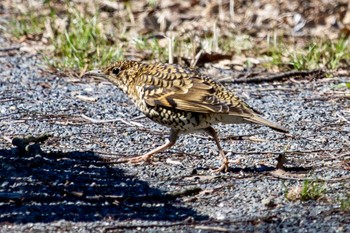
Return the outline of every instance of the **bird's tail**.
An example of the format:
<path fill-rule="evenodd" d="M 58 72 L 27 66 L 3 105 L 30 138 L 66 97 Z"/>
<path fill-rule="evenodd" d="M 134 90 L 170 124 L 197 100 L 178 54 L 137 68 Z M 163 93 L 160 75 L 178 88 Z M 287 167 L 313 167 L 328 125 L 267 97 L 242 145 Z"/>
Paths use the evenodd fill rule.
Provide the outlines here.
<path fill-rule="evenodd" d="M 260 116 L 256 115 L 252 116 L 245 118 L 246 121 L 258 124 L 261 124 L 269 127 L 277 131 L 285 133 L 288 133 L 289 131 L 288 129 L 264 118 Z"/>

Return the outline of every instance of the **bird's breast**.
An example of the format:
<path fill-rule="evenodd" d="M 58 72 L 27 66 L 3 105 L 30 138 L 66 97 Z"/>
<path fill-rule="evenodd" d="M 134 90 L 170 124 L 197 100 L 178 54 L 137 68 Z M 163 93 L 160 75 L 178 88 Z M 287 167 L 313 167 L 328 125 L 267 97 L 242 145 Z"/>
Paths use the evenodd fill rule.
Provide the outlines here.
<path fill-rule="evenodd" d="M 186 111 L 170 108 L 159 106 L 150 106 L 142 101 L 137 104 L 139 109 L 149 118 L 154 121 L 158 123 L 174 129 L 177 129 L 181 131 L 190 131 L 198 129 L 206 128 L 210 126 L 214 123 L 217 123 L 216 120 L 215 114 L 207 114 L 194 112 Z"/>

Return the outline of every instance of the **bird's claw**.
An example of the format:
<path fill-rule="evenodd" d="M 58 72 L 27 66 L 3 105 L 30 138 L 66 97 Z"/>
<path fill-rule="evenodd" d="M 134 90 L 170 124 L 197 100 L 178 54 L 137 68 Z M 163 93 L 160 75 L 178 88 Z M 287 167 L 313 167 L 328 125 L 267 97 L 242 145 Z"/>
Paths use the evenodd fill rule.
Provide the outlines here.
<path fill-rule="evenodd" d="M 222 163 L 220 167 L 216 169 L 212 170 L 211 171 L 211 172 L 216 173 L 227 172 L 228 170 L 228 163 Z"/>
<path fill-rule="evenodd" d="M 229 163 L 227 157 L 224 157 L 223 161 L 222 162 L 220 167 L 216 169 L 210 171 L 214 172 L 212 173 L 216 173 L 227 172 L 228 170 L 228 165 Z"/>

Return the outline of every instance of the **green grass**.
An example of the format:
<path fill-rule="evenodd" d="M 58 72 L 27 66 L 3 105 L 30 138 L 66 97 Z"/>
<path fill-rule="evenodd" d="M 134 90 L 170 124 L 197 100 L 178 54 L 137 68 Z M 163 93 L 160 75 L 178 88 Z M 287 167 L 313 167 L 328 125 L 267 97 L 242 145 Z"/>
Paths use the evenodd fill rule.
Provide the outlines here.
<path fill-rule="evenodd" d="M 219 37 L 218 41 L 218 45 L 221 50 L 225 52 L 231 53 L 235 53 L 239 55 L 243 54 L 245 51 L 249 50 L 254 49 L 254 43 L 251 37 L 247 35 L 232 35 L 229 37 L 227 36 L 223 37 Z"/>
<path fill-rule="evenodd" d="M 87 17 L 82 15 L 77 11 L 73 9 L 67 13 L 67 21 L 69 22 L 63 31 L 59 31 L 57 28 L 53 27 L 53 37 L 49 39 L 49 43 L 54 47 L 53 51 L 50 55 L 45 54 L 48 64 L 57 69 L 63 71 L 70 69 L 76 70 L 78 72 L 80 70 L 103 66 L 110 63 L 112 61 L 123 59 L 123 49 L 121 44 L 114 44 L 108 39 L 108 34 L 103 31 L 103 24 L 99 20 L 98 13 L 92 17 Z M 18 38 L 25 36 L 39 34 L 43 34 L 45 28 L 44 19 L 48 19 L 52 27 L 57 17 L 52 11 L 49 15 L 44 16 L 40 15 L 35 15 L 34 11 L 30 10 L 26 17 L 18 21 L 11 24 L 13 28 L 13 36 Z"/>
<path fill-rule="evenodd" d="M 12 21 L 10 23 L 11 33 L 13 37 L 20 38 L 25 36 L 28 37 L 32 37 L 39 36 L 41 37 L 45 27 L 44 21 L 45 23 L 45 17 L 41 16 L 38 16 L 35 12 L 31 10 L 25 15 L 18 18 L 18 20 Z"/>
<path fill-rule="evenodd" d="M 350 82 L 343 82 L 341 83 L 330 86 L 334 89 L 350 89 Z"/>
<path fill-rule="evenodd" d="M 52 42 L 55 48 L 54 53 L 54 57 L 57 59 L 53 59 L 52 65 L 57 68 L 61 69 L 72 68 L 80 69 L 85 68 L 91 68 L 97 66 L 103 66 L 107 64 L 112 60 L 119 60 L 123 58 L 123 55 L 121 46 L 109 44 L 108 38 L 102 32 L 102 28 L 99 27 L 97 16 L 90 18 L 84 17 L 77 12 L 76 12 L 70 16 L 72 22 L 68 28 L 62 33 L 57 35 L 57 36 Z"/>
<path fill-rule="evenodd" d="M 321 184 L 321 183 L 317 181 L 313 181 L 305 180 L 303 183 L 303 185 L 300 194 L 300 198 L 302 201 L 313 200 L 317 200 L 323 197 L 324 197 L 326 188 L 324 183 Z"/>
<path fill-rule="evenodd" d="M 344 211 L 350 211 L 350 193 L 347 198 L 340 200 L 340 208 Z"/>
<path fill-rule="evenodd" d="M 343 62 L 346 62 L 346 60 L 350 59 L 350 52 L 349 39 L 340 38 L 334 41 L 327 40 L 318 42 L 314 41 L 312 42 L 304 48 L 293 52 L 289 56 L 290 60 L 290 64 L 293 69 L 299 70 L 303 70 L 321 68 L 325 68 L 333 70 L 339 68 Z"/>
<path fill-rule="evenodd" d="M 304 180 L 302 184 L 294 187 L 292 189 L 286 190 L 286 198 L 291 201 L 302 200 L 300 201 L 316 200 L 316 201 L 321 199 L 325 197 L 326 187 L 325 183 L 324 182 L 320 182 L 316 180 Z"/>
<path fill-rule="evenodd" d="M 283 52 L 284 50 L 279 46 L 272 46 L 268 48 L 268 50 L 264 56 L 266 58 L 263 60 L 267 61 L 263 64 L 265 68 L 271 69 L 274 67 L 281 67 L 286 65 L 283 62 Z"/>
<path fill-rule="evenodd" d="M 132 43 L 135 47 L 137 52 L 140 53 L 146 52 L 147 53 L 148 59 L 152 60 L 163 61 L 163 62 L 167 60 L 168 56 L 168 47 L 166 46 L 161 46 L 158 39 L 154 38 L 150 38 L 142 37 L 143 36 L 132 39 Z"/>
<path fill-rule="evenodd" d="M 119 19 L 115 20 L 109 16 L 102 16 L 97 12 L 86 12 L 82 14 L 74 4 L 69 1 L 59 7 L 50 1 L 44 1 L 43 9 L 30 9 L 26 14 L 17 14 L 17 19 L 10 24 L 12 36 L 19 38 L 25 37 L 39 41 L 47 30 L 47 26 L 51 27 L 52 35 L 48 37 L 46 44 L 54 49 L 43 52 L 49 65 L 64 72 L 68 70 L 79 73 L 83 70 L 104 66 L 112 62 L 126 58 L 128 54 L 134 54 L 146 60 L 165 62 L 169 61 L 169 49 L 166 38 L 154 37 L 154 33 L 143 35 L 138 34 L 134 31 L 130 34 L 126 25 L 134 20 L 134 16 L 131 11 L 131 2 L 125 2 L 125 8 L 128 13 L 124 23 Z M 247 57 L 247 61 L 241 64 L 247 69 L 256 64 L 249 63 L 249 58 L 256 58 L 261 61 L 257 66 L 262 66 L 269 69 L 290 70 L 306 70 L 318 68 L 337 69 L 341 67 L 347 67 L 350 59 L 350 52 L 349 39 L 325 40 L 311 40 L 304 46 L 297 45 L 282 35 L 275 34 L 272 41 L 270 37 L 257 43 L 254 38 L 244 34 L 227 33 L 223 35 L 219 34 L 220 30 L 215 26 L 210 30 L 203 32 L 191 32 L 183 36 L 175 36 L 173 43 L 173 57 L 185 58 L 191 61 L 195 60 L 196 55 L 201 49 L 206 52 L 214 52 L 237 55 L 241 58 Z M 63 27 L 57 25 L 57 21 L 66 19 L 67 24 Z M 156 7 L 157 1 L 149 0 L 150 7 Z"/>

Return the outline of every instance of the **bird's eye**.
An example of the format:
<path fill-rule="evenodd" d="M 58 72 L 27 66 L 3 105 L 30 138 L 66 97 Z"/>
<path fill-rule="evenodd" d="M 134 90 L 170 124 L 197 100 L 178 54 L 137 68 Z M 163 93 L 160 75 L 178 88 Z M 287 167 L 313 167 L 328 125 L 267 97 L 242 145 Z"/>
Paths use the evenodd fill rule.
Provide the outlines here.
<path fill-rule="evenodd" d="M 120 68 L 116 67 L 112 69 L 112 73 L 115 75 L 118 75 L 120 72 Z"/>

